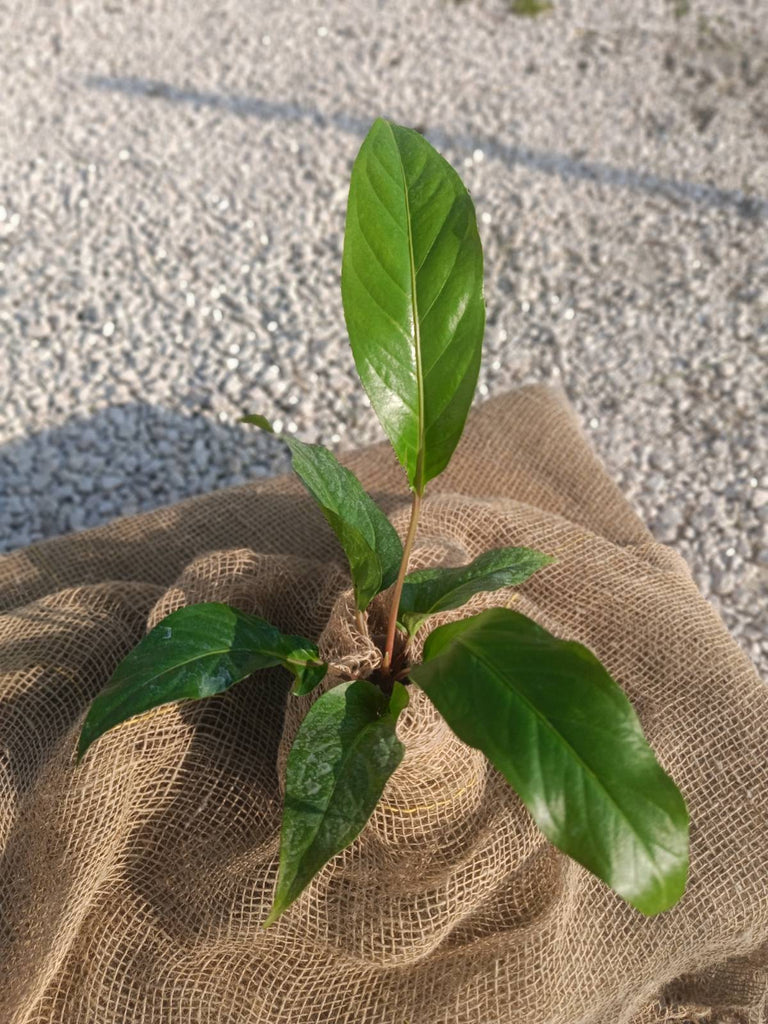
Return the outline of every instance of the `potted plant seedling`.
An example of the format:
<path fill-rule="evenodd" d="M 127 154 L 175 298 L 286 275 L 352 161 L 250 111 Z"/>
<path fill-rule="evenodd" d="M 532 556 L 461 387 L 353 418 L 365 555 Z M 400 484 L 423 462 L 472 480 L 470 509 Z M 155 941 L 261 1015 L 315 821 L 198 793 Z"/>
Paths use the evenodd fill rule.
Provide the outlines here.
<path fill-rule="evenodd" d="M 379 663 L 370 676 L 334 685 L 315 699 L 300 726 L 287 760 L 278 880 L 268 926 L 296 900 L 317 872 L 360 834 L 405 751 L 396 731 L 412 685 L 421 688 L 460 739 L 483 752 L 519 795 L 545 836 L 645 915 L 671 908 L 684 891 L 688 867 L 688 815 L 682 796 L 655 759 L 628 698 L 593 653 L 581 644 L 557 638 L 522 614 L 503 606 L 441 625 L 427 635 L 420 663 L 413 663 L 410 641 L 437 613 L 460 608 L 474 594 L 518 585 L 553 561 L 546 553 L 513 546 L 487 551 L 465 566 L 407 572 L 426 486 L 447 466 L 463 430 L 478 378 L 484 325 L 482 252 L 472 200 L 454 169 L 417 132 L 377 119 L 363 143 L 351 176 L 342 269 L 342 300 L 354 357 L 363 385 L 405 471 L 412 496 L 410 523 L 404 541 L 354 475 L 325 448 L 285 436 L 296 471 L 337 537 L 349 561 L 358 629 L 365 634 L 367 606 L 382 591 L 389 610 Z M 98 737 L 128 719 L 165 703 L 217 695 L 262 669 L 280 665 L 294 675 L 294 694 L 309 694 L 329 670 L 313 640 L 285 634 L 261 618 L 216 602 L 183 607 L 164 618 L 122 661 L 87 713 L 78 744 L 80 758 Z M 271 431 L 268 420 L 253 414 L 243 420 Z"/>

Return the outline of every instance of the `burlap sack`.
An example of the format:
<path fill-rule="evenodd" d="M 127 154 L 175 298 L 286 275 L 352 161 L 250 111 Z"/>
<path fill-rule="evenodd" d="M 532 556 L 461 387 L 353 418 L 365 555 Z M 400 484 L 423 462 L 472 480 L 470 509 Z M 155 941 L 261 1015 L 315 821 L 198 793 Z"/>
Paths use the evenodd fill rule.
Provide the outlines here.
<path fill-rule="evenodd" d="M 494 545 L 523 543 L 557 555 L 558 563 L 502 597 L 552 630 L 590 645 L 625 688 L 661 761 L 684 791 L 693 819 L 689 891 L 675 910 L 647 920 L 545 842 L 510 789 L 478 753 L 459 744 L 417 692 L 401 726 L 408 753 L 361 838 L 327 867 L 276 927 L 261 930 L 275 883 L 281 788 L 279 765 L 309 699 L 286 701 L 287 679 L 278 671 L 260 674 L 219 698 L 157 712 L 107 735 L 76 769 L 71 756 L 86 706 L 148 625 L 183 602 L 218 598 L 261 613 L 284 629 L 318 638 L 339 679 L 370 663 L 370 650 L 349 625 L 347 579 L 335 540 L 299 484 L 291 478 L 238 488 L 32 547 L 0 559 L 0 691 L 4 756 L 0 793 L 2 931 L 0 1021 L 10 1024 L 595 1024 L 649 1024 L 664 1020 L 765 1022 L 768 987 L 768 693 L 674 553 L 655 544 L 601 469 L 560 395 L 531 387 L 478 409 L 452 466 L 427 492 L 418 561 L 455 565 Z M 347 460 L 402 528 L 406 496 L 402 474 L 385 446 Z M 500 601 L 483 596 L 474 609 Z"/>

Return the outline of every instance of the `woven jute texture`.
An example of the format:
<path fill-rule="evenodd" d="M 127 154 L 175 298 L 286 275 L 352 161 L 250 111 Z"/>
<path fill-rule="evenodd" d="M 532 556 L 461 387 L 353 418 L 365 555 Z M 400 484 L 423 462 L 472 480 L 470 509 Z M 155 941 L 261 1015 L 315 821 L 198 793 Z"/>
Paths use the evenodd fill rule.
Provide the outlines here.
<path fill-rule="evenodd" d="M 283 629 L 318 639 L 336 681 L 367 671 L 373 651 L 351 624 L 349 583 L 335 539 L 297 480 L 282 478 L 218 493 L 14 553 L 0 560 L 1 919 L 0 1022 L 18 1024 L 656 1024 L 662 1020 L 765 1023 L 768 1006 L 768 691 L 694 585 L 681 558 L 653 542 L 592 454 L 561 395 L 530 387 L 478 408 L 450 467 L 428 490 L 415 564 L 458 564 L 495 545 L 529 545 L 553 554 L 558 560 L 515 591 L 483 596 L 452 617 L 508 601 L 558 635 L 579 640 L 596 652 L 631 698 L 660 761 L 682 789 L 692 816 L 690 883 L 678 907 L 647 920 L 544 841 L 513 792 L 478 752 L 461 745 L 415 689 L 399 730 L 408 752 L 358 841 L 332 861 L 273 929 L 261 929 L 275 886 L 285 753 L 311 698 L 287 698 L 288 678 L 279 670 L 257 674 L 218 698 L 159 710 L 104 736 L 77 768 L 72 754 L 86 707 L 146 628 L 183 603 L 218 599 L 261 614 Z M 404 478 L 388 447 L 379 446 L 346 459 L 402 531 L 407 513 Z M 368 616 L 374 634 L 384 627 L 379 598 Z"/>

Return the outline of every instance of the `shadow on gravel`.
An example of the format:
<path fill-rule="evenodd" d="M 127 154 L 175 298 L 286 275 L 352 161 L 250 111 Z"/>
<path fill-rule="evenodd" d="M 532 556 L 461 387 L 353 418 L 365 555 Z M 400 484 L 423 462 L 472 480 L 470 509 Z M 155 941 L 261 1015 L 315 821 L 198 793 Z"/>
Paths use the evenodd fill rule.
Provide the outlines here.
<path fill-rule="evenodd" d="M 629 168 L 616 167 L 602 162 L 582 160 L 566 154 L 503 144 L 491 137 L 449 133 L 430 126 L 423 131 L 439 149 L 455 148 L 470 153 L 477 148 L 511 166 L 520 165 L 564 180 L 591 181 L 617 188 L 661 196 L 673 202 L 697 204 L 710 207 L 731 209 L 739 216 L 756 222 L 768 219 L 768 197 L 749 196 L 738 190 L 723 189 L 707 184 L 681 181 Z M 263 120 L 306 122 L 322 127 L 329 125 L 362 138 L 370 127 L 370 122 L 342 113 L 325 114 L 318 110 L 292 103 L 251 97 L 178 88 L 161 81 L 128 76 L 122 77 L 90 76 L 84 81 L 87 87 L 98 91 L 120 93 L 143 98 L 224 110 L 242 117 L 257 117 Z"/>
<path fill-rule="evenodd" d="M 167 587 L 192 559 L 207 552 L 244 547 L 265 555 L 277 554 L 344 564 L 339 546 L 313 500 L 293 475 L 288 482 L 270 479 L 290 466 L 288 456 L 278 439 L 238 424 L 231 427 L 146 404 L 110 407 L 88 418 L 78 416 L 55 428 L 0 447 L 0 550 L 7 558 L 0 557 L 0 612 L 18 606 L 21 589 L 25 604 L 57 589 L 114 580 Z M 374 489 L 371 494 L 388 515 L 407 503 L 407 492 Z M 164 506 L 162 518 L 139 516 L 126 521 L 117 529 L 106 528 L 111 521 L 137 511 L 149 512 Z M 233 500 L 232 486 L 243 483 L 249 499 Z M 235 474 L 230 463 L 233 449 L 243 451 Z M 154 542 L 162 548 L 162 559 L 147 558 Z M 201 469 L 199 453 L 205 449 L 209 470 Z M 19 664 L 26 665 L 27 651 L 19 650 Z M 167 479 L 178 471 L 178 490 Z M 50 543 L 56 544 L 56 558 L 48 557 Z M 84 540 L 80 528 L 95 526 Z M 205 494 L 204 501 L 179 500 Z M 120 427 L 118 443 L 114 433 L 116 419 Z M 292 585 L 289 574 L 279 586 Z M 292 531 L 285 531 L 284 522 L 291 521 Z M 78 508 L 83 518 L 72 518 Z M 35 536 L 22 537 L 24 529 Z"/>
<path fill-rule="evenodd" d="M 116 517 L 157 508 L 193 496 L 286 470 L 290 464 L 281 444 L 259 432 L 234 423 L 219 423 L 207 416 L 183 413 L 142 403 L 111 406 L 88 417 L 76 416 L 57 427 L 9 442 L 0 448 L 0 553 L 38 540 L 105 523 Z"/>

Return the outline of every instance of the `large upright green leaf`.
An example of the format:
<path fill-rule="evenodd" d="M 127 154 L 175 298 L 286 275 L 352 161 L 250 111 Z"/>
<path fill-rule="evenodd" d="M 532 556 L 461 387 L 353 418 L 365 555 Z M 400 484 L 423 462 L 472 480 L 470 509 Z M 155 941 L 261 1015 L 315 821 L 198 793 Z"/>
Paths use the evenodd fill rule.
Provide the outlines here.
<path fill-rule="evenodd" d="M 395 581 L 403 555 L 402 544 L 396 531 L 382 511 L 365 491 L 356 476 L 339 462 L 329 450 L 321 446 L 309 444 L 287 435 L 277 435 L 289 446 L 292 457 L 292 467 L 320 506 L 323 514 L 339 540 L 349 561 L 358 609 L 365 610 L 371 599 Z M 251 423 L 273 433 L 270 422 L 260 415 L 243 416 L 241 422 Z"/>
<path fill-rule="evenodd" d="M 285 800 L 278 877 L 275 899 L 264 927 L 272 924 L 299 895 L 324 864 L 353 841 L 362 830 L 374 809 L 387 781 L 402 759 L 405 750 L 395 733 L 396 720 L 408 701 L 408 693 L 401 683 L 395 682 L 391 697 L 387 697 L 368 679 L 338 685 L 319 697 L 309 710 L 297 733 L 287 761 Z"/>
<path fill-rule="evenodd" d="M 412 637 L 430 615 L 462 606 L 476 593 L 496 590 L 522 583 L 538 570 L 554 561 L 552 557 L 535 550 L 519 547 L 504 547 L 485 552 L 468 564 L 457 567 L 419 570 L 408 574 L 405 578 L 398 613 L 398 621 Z"/>
<path fill-rule="evenodd" d="M 483 751 L 521 797 L 537 824 L 552 843 L 581 863 L 644 914 L 655 914 L 671 907 L 683 894 L 688 868 L 688 814 L 681 794 L 656 761 L 630 702 L 595 656 L 581 644 L 559 640 L 521 614 L 505 609 L 494 609 L 435 630 L 425 641 L 424 663 L 411 671 L 411 677 L 427 694 L 453 730 L 464 742 Z"/>
<path fill-rule="evenodd" d="M 151 630 L 117 667 L 105 689 L 94 699 L 83 726 L 78 745 L 78 758 L 101 735 L 130 718 L 167 703 L 185 699 L 199 699 L 220 693 L 259 669 L 282 665 L 295 675 L 294 693 L 307 693 L 326 675 L 327 667 L 319 658 L 317 647 L 304 638 L 283 634 L 265 620 L 220 603 L 200 603 L 181 608 L 167 616 Z"/>
<path fill-rule="evenodd" d="M 445 468 L 459 440 L 473 396 L 479 369 L 485 314 L 482 292 L 482 253 L 473 204 L 458 175 L 419 133 L 379 119 L 372 126 L 355 161 L 350 184 L 342 268 L 342 296 L 346 321 L 358 373 L 415 491 L 422 494 L 425 484 Z"/>

